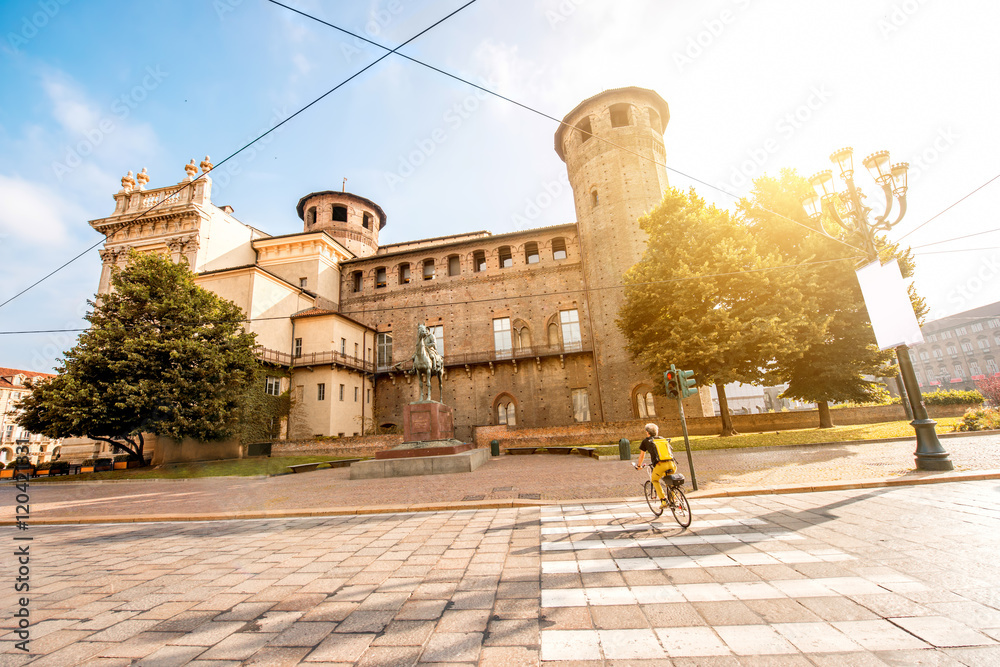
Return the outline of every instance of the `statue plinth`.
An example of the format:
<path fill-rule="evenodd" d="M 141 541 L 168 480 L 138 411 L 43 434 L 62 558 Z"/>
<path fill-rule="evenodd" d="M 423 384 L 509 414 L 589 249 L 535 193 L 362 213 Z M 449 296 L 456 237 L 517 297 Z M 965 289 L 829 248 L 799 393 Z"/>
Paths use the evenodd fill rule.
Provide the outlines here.
<path fill-rule="evenodd" d="M 404 430 L 404 444 L 431 441 L 450 440 L 454 438 L 454 426 L 453 409 L 445 404 L 431 401 L 410 403 L 404 406 L 403 422 Z"/>

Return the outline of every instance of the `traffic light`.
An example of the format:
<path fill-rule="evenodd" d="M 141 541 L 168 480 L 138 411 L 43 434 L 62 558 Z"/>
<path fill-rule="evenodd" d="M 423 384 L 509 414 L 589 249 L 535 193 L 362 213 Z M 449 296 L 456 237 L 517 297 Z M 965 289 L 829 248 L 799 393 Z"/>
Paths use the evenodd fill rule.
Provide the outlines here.
<path fill-rule="evenodd" d="M 693 377 L 694 375 L 694 370 L 682 370 L 678 371 L 681 396 L 685 398 L 697 394 L 698 390 L 695 386 L 697 382 Z"/>
<path fill-rule="evenodd" d="M 667 398 L 677 399 L 680 395 L 680 386 L 678 380 L 679 372 L 672 363 L 670 369 L 664 373 L 664 378 L 666 389 Z"/>

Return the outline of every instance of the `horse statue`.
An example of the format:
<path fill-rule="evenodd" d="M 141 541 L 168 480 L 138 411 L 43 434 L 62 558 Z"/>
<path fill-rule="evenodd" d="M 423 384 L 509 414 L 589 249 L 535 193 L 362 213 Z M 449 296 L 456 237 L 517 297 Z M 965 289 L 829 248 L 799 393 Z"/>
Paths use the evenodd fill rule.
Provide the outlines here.
<path fill-rule="evenodd" d="M 443 386 L 444 364 L 443 358 L 437 351 L 434 334 L 422 323 L 418 325 L 417 338 L 414 355 L 411 359 L 413 366 L 411 372 L 417 376 L 420 387 L 420 401 L 432 401 L 432 390 L 431 379 L 432 375 L 437 375 L 439 387 L 439 398 L 443 398 Z M 402 364 L 396 364 L 397 369 Z M 426 386 L 426 400 L 424 396 Z"/>

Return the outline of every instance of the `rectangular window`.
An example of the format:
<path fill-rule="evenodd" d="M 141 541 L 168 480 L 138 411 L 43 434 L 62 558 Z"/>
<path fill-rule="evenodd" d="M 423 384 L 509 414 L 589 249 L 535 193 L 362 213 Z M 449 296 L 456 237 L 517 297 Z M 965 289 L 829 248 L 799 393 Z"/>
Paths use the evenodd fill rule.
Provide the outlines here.
<path fill-rule="evenodd" d="M 280 395 L 280 377 L 267 376 L 265 384 L 265 394 L 276 396 Z"/>
<path fill-rule="evenodd" d="M 927 341 L 930 342 L 936 342 L 937 340 L 937 336 L 936 334 L 932 334 L 928 337 Z"/>
<path fill-rule="evenodd" d="M 961 327 L 956 330 L 956 335 L 960 336 L 968 334 L 967 333 L 967 331 L 965 327 Z"/>
<path fill-rule="evenodd" d="M 367 403 L 371 404 L 371 391 L 369 388 L 367 391 Z"/>
<path fill-rule="evenodd" d="M 954 377 L 960 379 L 964 377 L 964 372 L 963 368 L 961 364 L 954 364 Z"/>
<path fill-rule="evenodd" d="M 410 266 L 408 263 L 400 264 L 399 275 L 399 284 L 406 284 L 410 282 L 411 278 Z"/>
<path fill-rule="evenodd" d="M 512 353 L 512 348 L 511 325 L 510 318 L 498 318 L 493 320 L 493 324 L 495 348 L 495 353 L 498 358 L 509 358 Z"/>
<path fill-rule="evenodd" d="M 321 401 L 325 400 L 325 383 L 317 383 L 317 401 Z"/>
<path fill-rule="evenodd" d="M 994 359 L 987 359 L 986 362 L 987 371 L 990 373 L 995 374 L 999 372 L 998 365 Z"/>
<path fill-rule="evenodd" d="M 359 397 L 359 387 L 354 387 L 354 401 L 358 403 Z"/>
<path fill-rule="evenodd" d="M 500 268 L 509 268 L 513 266 L 513 260 L 510 246 L 504 246 L 498 249 L 499 264 Z"/>
<path fill-rule="evenodd" d="M 386 270 L 384 267 L 376 268 L 375 283 L 375 288 L 382 288 L 386 287 Z"/>
<path fill-rule="evenodd" d="M 355 342 L 354 347 L 354 357 L 357 359 L 359 355 L 359 344 Z"/>
<path fill-rule="evenodd" d="M 346 355 L 346 340 L 345 338 L 341 338 L 341 343 L 340 350 L 341 354 Z"/>
<path fill-rule="evenodd" d="M 1000 328 L 1000 318 L 994 318 L 990 320 L 989 319 L 988 324 L 990 328 Z"/>
<path fill-rule="evenodd" d="M 563 347 L 565 351 L 577 351 L 582 350 L 582 343 L 578 311 L 572 310 L 560 311 L 560 319 L 562 330 Z"/>
<path fill-rule="evenodd" d="M 294 350 L 293 354 L 296 359 L 302 356 L 302 338 L 296 338 L 294 341 Z"/>
<path fill-rule="evenodd" d="M 358 293 L 362 291 L 362 271 L 356 271 L 352 273 L 352 290 L 354 293 Z"/>
<path fill-rule="evenodd" d="M 296 388 L 296 400 L 301 403 L 304 399 L 304 385 L 297 385 Z"/>
<path fill-rule="evenodd" d="M 486 270 L 486 256 L 484 251 L 478 250 L 473 253 L 473 272 L 481 272 Z"/>
<path fill-rule="evenodd" d="M 974 376 L 979 375 L 981 372 L 979 365 L 977 361 L 970 361 L 970 374 Z"/>
<path fill-rule="evenodd" d="M 423 280 L 433 280 L 435 276 L 435 265 L 433 259 L 429 259 L 424 261 L 423 268 Z"/>
<path fill-rule="evenodd" d="M 587 389 L 574 389 L 572 392 L 572 398 L 574 417 L 575 422 L 588 422 L 591 420 L 589 406 L 589 397 Z"/>
<path fill-rule="evenodd" d="M 392 344 L 393 342 L 392 335 L 388 333 L 378 333 L 376 339 L 377 365 L 378 369 L 385 369 L 392 365 Z"/>
<path fill-rule="evenodd" d="M 565 260 L 567 257 L 567 253 L 565 241 L 563 238 L 557 238 L 552 240 L 552 251 L 554 260 Z"/>
<path fill-rule="evenodd" d="M 299 287 L 304 289 L 306 288 L 308 283 L 308 279 L 305 277 L 300 277 L 299 282 Z"/>
<path fill-rule="evenodd" d="M 443 325 L 428 326 L 429 331 L 434 335 L 437 352 L 444 358 L 444 346 Z"/>
<path fill-rule="evenodd" d="M 340 383 L 339 388 L 339 399 L 340 401 L 344 401 L 345 389 L 345 385 Z"/>
<path fill-rule="evenodd" d="M 456 276 L 460 275 L 460 258 L 456 255 L 448 258 L 448 272 L 449 276 Z"/>
<path fill-rule="evenodd" d="M 971 329 L 973 332 L 977 332 L 982 331 L 984 327 L 982 323 L 976 323 L 972 325 L 971 324 Z"/>

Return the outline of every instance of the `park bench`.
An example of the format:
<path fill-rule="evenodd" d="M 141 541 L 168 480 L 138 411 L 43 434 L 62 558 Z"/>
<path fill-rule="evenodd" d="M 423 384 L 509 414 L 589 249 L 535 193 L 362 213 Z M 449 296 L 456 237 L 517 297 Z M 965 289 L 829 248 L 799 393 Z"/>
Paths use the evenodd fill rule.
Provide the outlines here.
<path fill-rule="evenodd" d="M 509 447 L 504 450 L 509 455 L 516 455 L 531 454 L 535 453 L 537 447 Z"/>
<path fill-rule="evenodd" d="M 286 466 L 294 473 L 308 472 L 316 469 L 322 462 L 316 462 L 314 463 L 309 463 Z"/>
<path fill-rule="evenodd" d="M 332 468 L 349 467 L 352 463 L 357 462 L 363 460 L 359 458 L 351 458 L 349 459 L 336 460 L 324 462 L 330 466 L 328 467 Z"/>
<path fill-rule="evenodd" d="M 590 457 L 595 457 L 595 448 L 591 447 L 577 447 L 576 450 L 580 455 Z"/>
<path fill-rule="evenodd" d="M 573 448 L 571 447 L 552 447 L 546 449 L 546 452 L 552 454 L 569 455 Z"/>

